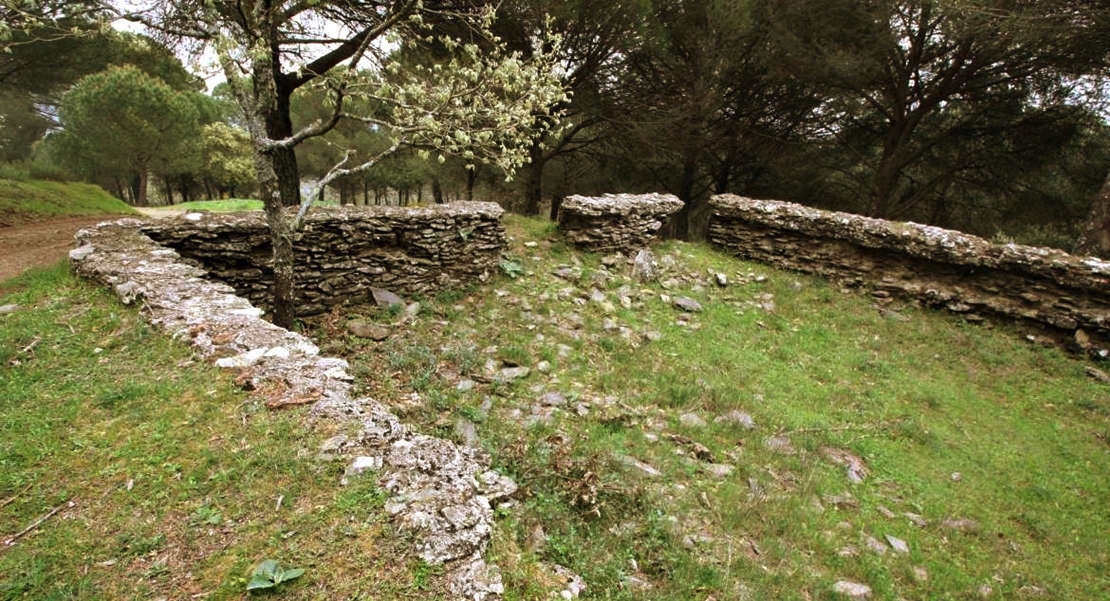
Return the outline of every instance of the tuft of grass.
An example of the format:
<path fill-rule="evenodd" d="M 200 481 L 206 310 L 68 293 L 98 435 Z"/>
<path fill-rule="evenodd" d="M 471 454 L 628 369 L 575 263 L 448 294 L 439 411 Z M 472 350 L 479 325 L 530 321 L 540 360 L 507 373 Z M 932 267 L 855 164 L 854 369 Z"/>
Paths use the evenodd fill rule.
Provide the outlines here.
<path fill-rule="evenodd" d="M 110 195 L 98 186 L 83 183 L 29 180 L 0 179 L 0 227 L 70 216 L 110 214 L 137 214 L 134 209 Z"/>

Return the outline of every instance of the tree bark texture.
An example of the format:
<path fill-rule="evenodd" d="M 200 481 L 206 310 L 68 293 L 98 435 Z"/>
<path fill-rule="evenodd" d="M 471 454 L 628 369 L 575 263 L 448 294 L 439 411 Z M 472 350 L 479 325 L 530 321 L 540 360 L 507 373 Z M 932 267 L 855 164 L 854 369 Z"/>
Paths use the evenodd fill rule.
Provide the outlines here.
<path fill-rule="evenodd" d="M 300 176 L 294 149 L 290 147 L 282 147 L 271 150 L 273 168 L 277 177 L 278 189 L 283 206 L 297 206 L 300 202 Z M 276 106 L 266 115 L 265 124 L 267 136 L 273 140 L 281 140 L 293 136 L 293 128 L 290 107 L 290 101 L 293 90 L 282 84 L 283 79 L 277 77 Z"/>
<path fill-rule="evenodd" d="M 294 251 L 293 244 L 295 233 L 292 221 L 286 212 L 280 195 L 271 192 L 265 199 L 265 211 L 271 239 L 273 255 L 272 310 L 272 323 L 287 329 L 293 328 L 295 316 L 295 290 Z"/>
<path fill-rule="evenodd" d="M 1095 256 L 1103 258 L 1110 258 L 1110 176 L 1108 176 L 1098 195 L 1094 200 L 1089 218 L 1085 228 L 1079 239 L 1074 254 L 1082 254 Z"/>

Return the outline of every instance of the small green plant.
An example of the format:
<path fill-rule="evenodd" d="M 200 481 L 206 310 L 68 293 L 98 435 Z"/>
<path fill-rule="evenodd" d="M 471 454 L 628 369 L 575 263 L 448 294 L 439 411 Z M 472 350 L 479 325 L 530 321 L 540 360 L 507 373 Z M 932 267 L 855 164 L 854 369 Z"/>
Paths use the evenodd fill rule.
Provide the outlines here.
<path fill-rule="evenodd" d="M 512 279 L 515 279 L 524 273 L 524 267 L 518 260 L 506 257 L 499 262 L 499 268 Z"/>
<path fill-rule="evenodd" d="M 304 574 L 305 570 L 300 568 L 285 569 L 280 566 L 276 560 L 268 559 L 260 563 L 255 569 L 247 586 L 247 591 L 253 591 L 274 588 L 284 582 L 292 580 L 297 578 Z"/>
<path fill-rule="evenodd" d="M 195 526 L 218 525 L 223 522 L 223 516 L 218 510 L 208 505 L 203 505 L 194 512 L 190 519 L 190 524 Z"/>

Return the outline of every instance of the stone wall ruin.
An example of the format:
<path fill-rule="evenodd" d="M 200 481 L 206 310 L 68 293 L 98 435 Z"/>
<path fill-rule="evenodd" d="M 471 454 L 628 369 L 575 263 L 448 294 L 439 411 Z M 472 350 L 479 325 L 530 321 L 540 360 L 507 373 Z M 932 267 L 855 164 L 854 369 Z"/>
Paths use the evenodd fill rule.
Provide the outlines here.
<path fill-rule="evenodd" d="M 975 321 L 991 316 L 1035 323 L 1056 332 L 1069 334 L 1070 344 L 1103 359 L 1110 355 L 1105 349 L 1110 348 L 1110 262 L 1074 256 L 1058 250 L 1010 244 L 994 244 L 974 236 L 935 227 L 873 219 L 845 213 L 828 212 L 790 203 L 719 194 L 711 200 L 710 241 L 737 256 L 790 270 L 820 275 L 845 286 L 865 289 L 880 303 L 894 298 L 909 299 L 931 307 L 941 307 Z"/>
<path fill-rule="evenodd" d="M 237 380 L 272 406 L 310 403 L 314 419 L 334 419 L 353 424 L 356 434 L 339 436 L 323 443 L 320 457 L 347 463 L 345 479 L 371 476 L 390 496 L 385 507 L 400 531 L 412 534 L 416 555 L 429 564 L 444 566 L 444 576 L 452 600 L 482 601 L 501 598 L 504 588 L 498 567 L 485 564 L 484 553 L 492 531 L 494 505 L 517 491 L 514 482 L 491 469 L 489 456 L 479 449 L 414 432 L 377 400 L 354 394 L 347 360 L 320 356 L 318 348 L 310 340 L 261 319 L 262 311 L 237 295 L 229 285 L 208 280 L 206 271 L 182 261 L 176 251 L 161 246 L 142 232 L 156 228 L 148 221 L 124 219 L 77 232 L 78 247 L 70 252 L 71 263 L 77 274 L 111 288 L 126 305 L 140 300 L 145 318 L 154 326 L 190 344 L 199 357 L 240 372 Z M 399 227 L 405 236 L 419 234 L 414 246 L 428 249 L 428 240 L 452 237 L 447 228 L 472 227 L 472 222 L 458 216 L 454 222 L 444 222 L 443 227 Z M 208 217 L 195 226 L 203 233 L 221 232 L 227 221 Z M 495 228 L 488 226 L 484 244 L 493 244 Z M 343 219 L 327 222 L 342 232 Z M 250 254 L 255 246 L 244 246 L 235 252 Z M 420 267 L 432 270 L 432 265 L 419 262 Z M 495 212 L 483 209 L 483 219 Z"/>
<path fill-rule="evenodd" d="M 385 288 L 400 294 L 425 294 L 485 279 L 495 269 L 505 246 L 505 232 L 500 220 L 504 209 L 492 202 L 461 202 L 412 208 L 380 206 L 360 207 L 315 207 L 306 217 L 304 228 L 295 239 L 297 316 L 309 316 L 323 313 L 338 305 L 367 302 L 371 287 Z M 271 248 L 265 218 L 261 212 L 243 213 L 187 213 L 183 218 L 148 222 L 140 226 L 142 232 L 161 245 L 173 249 L 188 262 L 203 268 L 213 279 L 230 285 L 238 294 L 260 308 L 268 305 L 272 277 Z"/>
<path fill-rule="evenodd" d="M 631 254 L 650 245 L 669 216 L 681 210 L 684 203 L 673 195 L 657 194 L 632 195 L 627 193 L 597 197 L 570 196 L 563 200 L 558 213 L 558 222 L 565 237 L 569 242 L 586 251 L 606 254 L 618 252 Z"/>

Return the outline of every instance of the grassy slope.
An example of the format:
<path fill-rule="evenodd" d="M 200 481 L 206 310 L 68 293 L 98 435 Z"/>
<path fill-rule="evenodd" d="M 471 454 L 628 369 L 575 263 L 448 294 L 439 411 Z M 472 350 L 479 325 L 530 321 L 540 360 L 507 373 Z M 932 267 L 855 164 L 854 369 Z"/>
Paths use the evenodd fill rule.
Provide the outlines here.
<path fill-rule="evenodd" d="M 477 423 L 482 443 L 526 491 L 520 510 L 509 513 L 492 553 L 513 580 L 511 599 L 538 598 L 539 559 L 558 561 L 583 574 L 598 599 L 832 599 L 831 586 L 841 578 L 869 584 L 881 599 L 977 599 L 986 588 L 1009 599 L 1044 592 L 1051 598 L 1100 599 L 1110 594 L 1108 500 L 1110 402 L 1106 387 L 1085 376 L 1084 365 L 1053 350 L 1024 344 L 1014 332 L 967 325 L 942 314 L 907 308 L 884 317 L 870 302 L 814 279 L 739 262 L 697 245 L 665 244 L 660 248 L 676 265 L 663 276 L 669 288 L 631 284 L 620 277 L 594 284 L 601 259 L 569 251 L 542 223 L 508 219 L 515 234 L 515 261 L 526 273 L 462 298 L 447 296 L 425 307 L 431 316 L 381 348 L 332 332 L 319 340 L 330 351 L 349 355 L 375 395 L 412 407 L 409 391 L 415 388 L 423 402 L 407 416 L 444 436 L 455 436 L 460 414 Z M 523 383 L 459 392 L 442 373 L 480 373 L 488 360 L 500 358 L 535 368 L 544 360 L 554 364 L 550 374 L 535 374 Z M 707 307 L 684 326 L 660 294 L 693 296 Z M 529 416 L 543 413 L 536 400 L 551 391 L 569 399 L 548 424 L 527 425 Z M 828 457 L 849 452 L 866 462 L 865 482 L 852 485 L 844 467 Z M 735 466 L 730 477 L 713 476 L 691 455 L 700 443 L 715 462 Z M 871 539 L 886 543 L 888 534 L 909 544 L 909 554 L 871 551 Z M 580 265 L 584 277 L 574 285 L 549 275 L 560 265 Z M 735 409 L 751 414 L 755 429 L 713 421 Z M 529 534 L 539 524 L 550 538 L 541 553 L 530 552 Z M 646 462 L 664 474 L 653 478 L 624 464 L 623 455 Z M 727 273 L 733 283 L 722 290 L 709 283 L 708 271 Z M 687 426 L 679 417 L 693 412 L 709 425 Z M 790 441 L 789 451 L 768 448 L 775 437 Z M 660 341 L 644 342 L 645 330 L 664 334 Z M 622 286 L 633 306 L 618 303 Z M 597 290 L 606 300 L 588 300 Z"/>
<path fill-rule="evenodd" d="M 591 285 L 601 258 L 572 252 L 543 223 L 512 218 L 513 259 L 524 273 L 473 289 L 423 300 L 420 316 L 383 344 L 352 338 L 342 327 L 354 308 L 310 328 L 327 353 L 345 353 L 365 390 L 394 405 L 422 431 L 455 438 L 458 418 L 470 419 L 496 464 L 523 485 L 517 507 L 501 514 L 491 553 L 508 580 L 508 599 L 546 598 L 541 560 L 559 562 L 586 576 L 589 599 L 827 599 L 840 578 L 868 583 L 879 599 L 979 599 L 988 586 L 991 598 L 1103 599 L 1109 595 L 1110 410 L 1106 387 L 1084 376 L 1083 363 L 1021 341 L 1012 331 L 969 326 L 940 314 L 902 307 L 900 319 L 886 318 L 862 299 L 817 280 L 743 263 L 696 245 L 666 244 L 658 251 L 674 260 L 667 284 L 632 285 L 618 278 Z M 382 495 L 371 486 L 335 487 L 342 464 L 318 462 L 310 450 L 333 432 L 305 427 L 298 412 L 269 413 L 229 385 L 228 376 L 189 362 L 188 351 L 148 330 L 135 314 L 56 268 L 0 284 L 0 305 L 19 303 L 28 308 L 0 318 L 0 533 L 9 537 L 57 506 L 76 501 L 0 555 L 0 599 L 114 599 L 146 596 L 240 598 L 250 567 L 268 556 L 308 572 L 284 588 L 281 598 L 437 598 L 428 568 L 406 560 L 381 510 Z M 456 379 L 481 375 L 489 359 L 553 366 L 516 383 L 459 390 Z M 546 423 L 521 425 L 544 392 L 562 392 L 569 402 Z M 859 455 L 869 470 L 863 483 L 852 485 L 826 449 Z M 692 296 L 707 307 L 684 326 L 660 294 Z M 701 444 L 715 461 L 735 466 L 728 478 L 708 474 L 690 443 Z M 890 536 L 906 541 L 911 552 L 876 554 L 867 544 Z M 549 274 L 559 265 L 580 265 L 584 278 L 574 285 Z M 755 429 L 713 421 L 735 409 L 751 414 Z M 644 461 L 664 473 L 653 478 L 625 465 L 622 455 Z M 730 287 L 696 286 L 712 270 L 730 275 Z M 404 316 L 367 310 L 364 317 L 391 323 Z M 527 542 L 538 525 L 548 534 L 542 549 Z M 683 413 L 699 414 L 706 426 L 682 424 Z M 793 447 L 785 451 L 768 448 L 776 436 Z M 593 289 L 605 294 L 608 305 L 587 299 Z M 643 331 L 659 331 L 663 339 L 645 342 Z M 963 530 L 943 526 L 944 520 L 962 520 Z"/>
<path fill-rule="evenodd" d="M 0 179 L 0 227 L 70 216 L 109 214 L 135 214 L 135 210 L 97 186 L 80 183 L 66 183 L 47 181 L 21 181 Z"/>
<path fill-rule="evenodd" d="M 252 566 L 269 557 L 285 566 L 307 568 L 310 574 L 286 586 L 298 592 L 285 598 L 413 598 L 415 564 L 395 548 L 377 489 L 367 483 L 338 488 L 343 465 L 319 460 L 309 451 L 334 432 L 306 427 L 300 412 L 268 412 L 259 401 L 246 398 L 231 382 L 232 375 L 191 361 L 189 349 L 146 327 L 134 309 L 120 306 L 109 294 L 76 279 L 61 265 L 0 283 L 0 304 L 18 303 L 24 307 L 0 320 L 0 543 L 58 507 L 62 510 L 9 548 L 0 548 L 0 599 L 117 599 L 174 598 L 243 599 Z M 366 573 L 380 574 L 382 581 L 364 580 Z"/>

